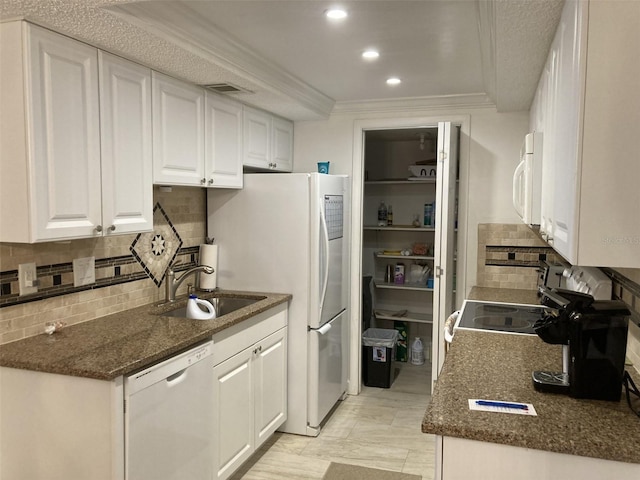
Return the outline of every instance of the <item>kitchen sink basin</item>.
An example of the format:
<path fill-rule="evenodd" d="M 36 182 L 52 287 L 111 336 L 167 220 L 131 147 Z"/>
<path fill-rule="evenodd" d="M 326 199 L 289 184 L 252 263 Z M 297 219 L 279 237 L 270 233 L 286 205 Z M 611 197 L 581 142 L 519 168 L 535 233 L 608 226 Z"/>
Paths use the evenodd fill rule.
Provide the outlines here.
<path fill-rule="evenodd" d="M 206 299 L 212 303 L 215 308 L 217 318 L 245 307 L 262 300 L 263 298 L 226 297 L 215 297 L 215 298 Z M 181 307 L 161 314 L 163 316 L 186 318 L 186 306 Z"/>

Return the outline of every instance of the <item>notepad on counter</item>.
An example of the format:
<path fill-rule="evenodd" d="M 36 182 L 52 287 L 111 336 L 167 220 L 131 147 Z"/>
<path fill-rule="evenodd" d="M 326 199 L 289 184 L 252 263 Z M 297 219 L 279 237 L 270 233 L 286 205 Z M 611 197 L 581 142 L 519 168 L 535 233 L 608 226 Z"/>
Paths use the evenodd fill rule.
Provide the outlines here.
<path fill-rule="evenodd" d="M 538 416 L 532 403 L 531 404 L 516 402 L 511 402 L 495 400 L 477 399 L 469 399 L 469 409 L 471 410 L 514 414 L 523 415 L 527 415 Z"/>

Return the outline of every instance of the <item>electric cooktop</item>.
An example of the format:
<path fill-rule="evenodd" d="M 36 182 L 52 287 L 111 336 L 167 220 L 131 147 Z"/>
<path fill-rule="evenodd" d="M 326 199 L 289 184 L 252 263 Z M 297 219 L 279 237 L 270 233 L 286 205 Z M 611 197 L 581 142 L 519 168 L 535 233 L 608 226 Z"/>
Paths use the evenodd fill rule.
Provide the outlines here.
<path fill-rule="evenodd" d="M 525 334 L 536 334 L 533 327 L 536 321 L 548 314 L 548 310 L 545 306 L 476 301 L 472 300 L 465 300 L 454 329 L 486 330 L 506 333 Z"/>

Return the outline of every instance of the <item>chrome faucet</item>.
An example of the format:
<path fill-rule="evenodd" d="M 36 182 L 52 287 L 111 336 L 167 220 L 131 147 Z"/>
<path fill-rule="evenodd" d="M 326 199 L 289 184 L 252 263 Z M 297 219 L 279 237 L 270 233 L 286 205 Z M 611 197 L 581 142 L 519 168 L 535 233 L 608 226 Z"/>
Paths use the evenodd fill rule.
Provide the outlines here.
<path fill-rule="evenodd" d="M 176 278 L 173 268 L 176 265 L 171 265 L 167 268 L 165 280 L 165 302 L 174 302 L 175 300 L 176 291 L 188 275 L 200 272 L 204 272 L 208 274 L 214 273 L 214 268 L 207 265 L 198 265 L 184 272 L 180 277 Z"/>

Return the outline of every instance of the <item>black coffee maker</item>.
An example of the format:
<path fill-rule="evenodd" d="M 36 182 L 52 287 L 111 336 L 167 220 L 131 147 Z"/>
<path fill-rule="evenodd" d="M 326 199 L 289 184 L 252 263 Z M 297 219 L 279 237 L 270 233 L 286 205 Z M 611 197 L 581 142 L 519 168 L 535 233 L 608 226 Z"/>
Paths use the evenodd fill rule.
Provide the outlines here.
<path fill-rule="evenodd" d="M 553 309 L 551 313 L 537 321 L 534 328 L 539 337 L 547 343 L 563 345 L 563 372 L 534 371 L 532 376 L 535 389 L 540 391 L 564 393 L 576 398 L 581 398 L 620 401 L 626 349 L 629 311 L 625 304 L 619 301 L 595 301 L 592 296 L 573 291 L 554 288 L 540 287 L 541 299 L 542 304 Z"/>

